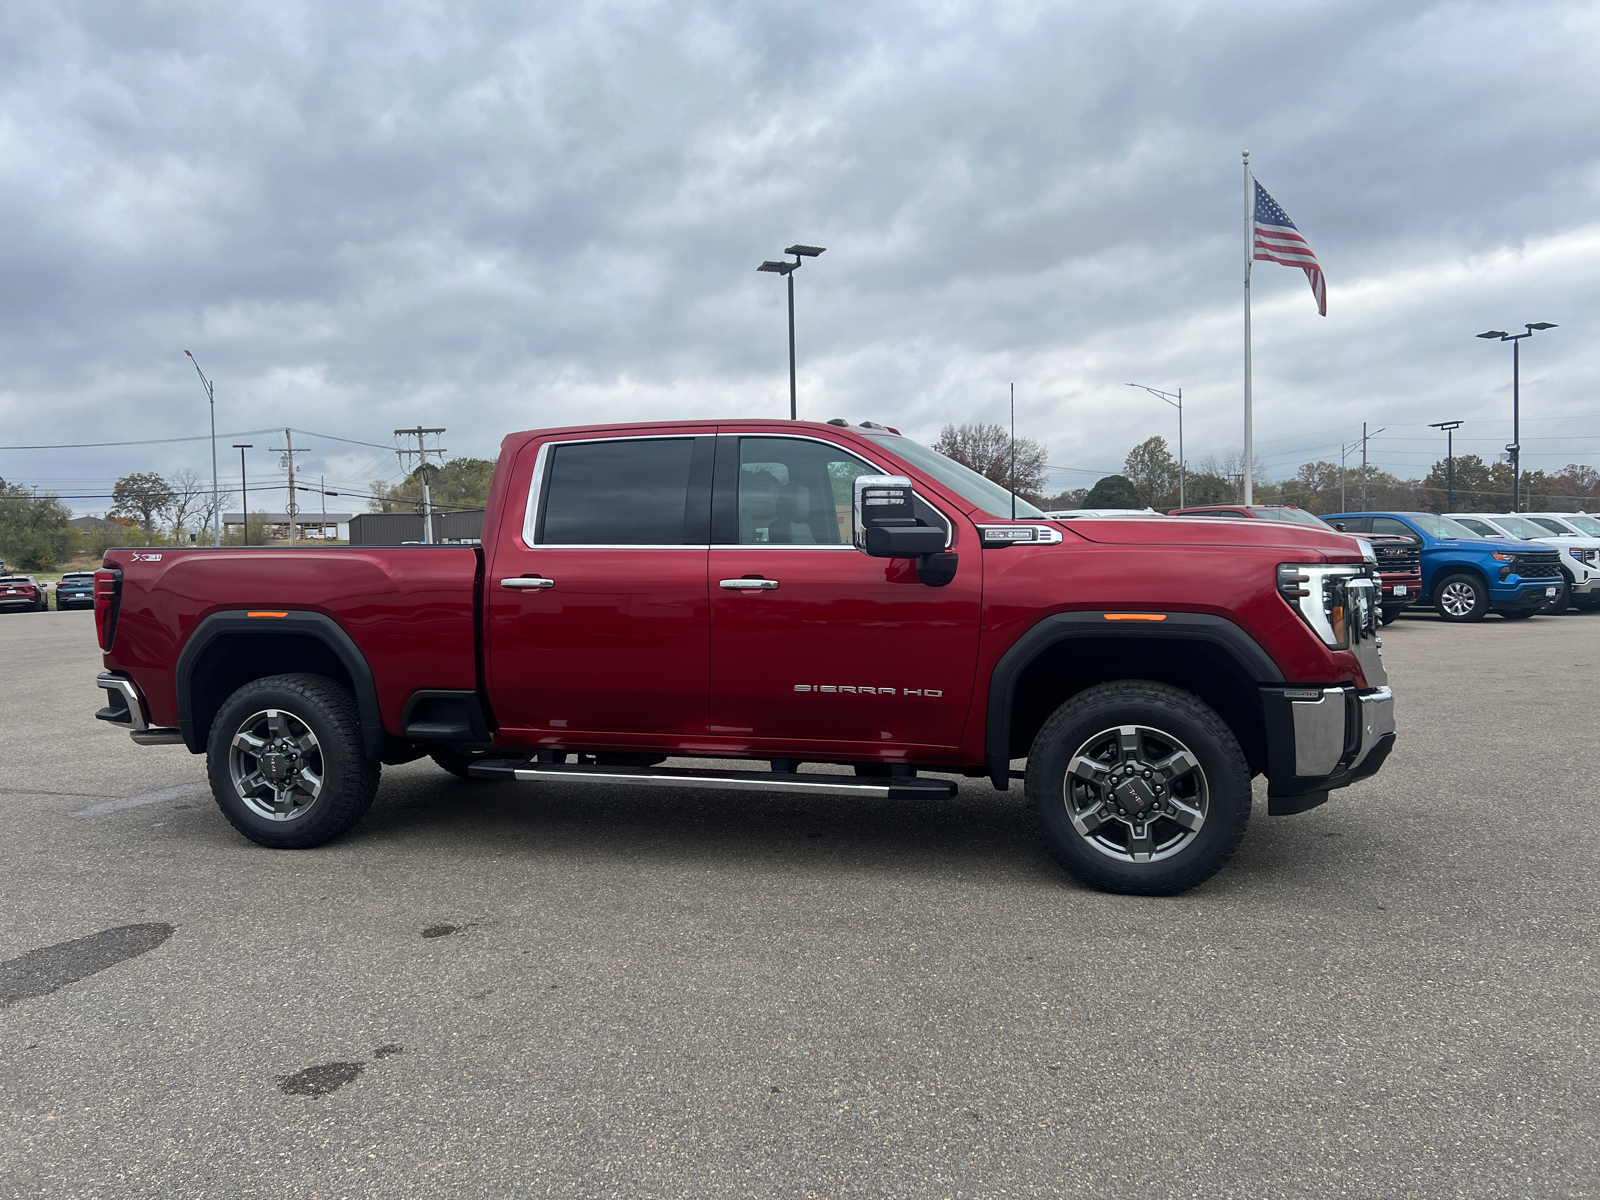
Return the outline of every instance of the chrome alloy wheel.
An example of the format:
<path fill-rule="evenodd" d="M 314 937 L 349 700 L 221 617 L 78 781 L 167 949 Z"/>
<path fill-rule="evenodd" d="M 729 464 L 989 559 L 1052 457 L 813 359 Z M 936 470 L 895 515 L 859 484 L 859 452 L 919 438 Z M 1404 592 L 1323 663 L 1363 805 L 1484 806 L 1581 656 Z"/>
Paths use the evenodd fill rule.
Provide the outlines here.
<path fill-rule="evenodd" d="M 1449 582 L 1440 593 L 1440 605 L 1450 617 L 1464 617 L 1470 615 L 1474 609 L 1477 601 L 1476 592 L 1470 585 L 1462 582 Z"/>
<path fill-rule="evenodd" d="M 1064 781 L 1064 802 L 1070 821 L 1089 846 L 1108 858 L 1122 862 L 1146 863 L 1164 860 L 1178 854 L 1193 842 L 1206 821 L 1209 798 L 1205 775 L 1195 754 L 1173 735 L 1148 726 L 1126 725 L 1101 731 L 1086 740 L 1070 758 Z"/>
<path fill-rule="evenodd" d="M 256 815 L 267 820 L 285 822 L 302 817 L 315 805 L 323 790 L 324 765 L 321 747 L 314 733 L 302 720 L 285 710 L 267 709 L 249 716 L 239 726 L 232 739 L 229 752 L 229 774 L 239 799 Z"/>

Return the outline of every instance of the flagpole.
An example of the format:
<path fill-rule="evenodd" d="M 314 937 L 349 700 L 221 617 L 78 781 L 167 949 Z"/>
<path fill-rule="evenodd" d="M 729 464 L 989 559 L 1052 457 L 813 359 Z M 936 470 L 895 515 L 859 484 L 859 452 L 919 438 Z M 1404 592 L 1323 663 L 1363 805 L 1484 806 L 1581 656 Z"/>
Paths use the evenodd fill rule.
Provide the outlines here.
<path fill-rule="evenodd" d="M 1253 504 L 1253 421 L 1252 398 L 1251 318 L 1252 219 L 1253 213 L 1249 151 L 1243 151 L 1245 250 L 1244 293 L 1244 432 L 1243 505 Z"/>

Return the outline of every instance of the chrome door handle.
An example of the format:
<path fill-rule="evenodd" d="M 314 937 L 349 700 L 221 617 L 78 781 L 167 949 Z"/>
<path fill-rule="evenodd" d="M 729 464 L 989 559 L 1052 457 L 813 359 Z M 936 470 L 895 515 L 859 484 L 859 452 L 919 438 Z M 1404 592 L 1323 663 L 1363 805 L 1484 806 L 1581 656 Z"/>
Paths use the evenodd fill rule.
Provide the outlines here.
<path fill-rule="evenodd" d="M 539 577 L 514 577 L 501 579 L 500 584 L 503 588 L 514 590 L 549 589 L 555 587 L 555 580 Z"/>
<path fill-rule="evenodd" d="M 775 580 L 761 579 L 735 578 L 720 581 L 720 587 L 729 590 L 776 590 L 779 586 L 779 582 Z"/>

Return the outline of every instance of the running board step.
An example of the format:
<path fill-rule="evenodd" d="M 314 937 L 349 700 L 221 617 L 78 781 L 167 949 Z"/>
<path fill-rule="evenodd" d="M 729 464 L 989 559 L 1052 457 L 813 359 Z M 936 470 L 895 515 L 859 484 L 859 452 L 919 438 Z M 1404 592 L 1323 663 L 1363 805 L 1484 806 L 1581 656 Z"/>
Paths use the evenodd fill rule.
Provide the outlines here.
<path fill-rule="evenodd" d="M 866 777 L 847 775 L 700 770 L 661 767 L 635 768 L 492 760 L 471 764 L 469 774 L 482 779 L 623 785 L 795 793 L 815 795 L 853 795 L 873 798 L 942 800 L 956 796 L 957 784 L 950 780 L 910 777 Z"/>

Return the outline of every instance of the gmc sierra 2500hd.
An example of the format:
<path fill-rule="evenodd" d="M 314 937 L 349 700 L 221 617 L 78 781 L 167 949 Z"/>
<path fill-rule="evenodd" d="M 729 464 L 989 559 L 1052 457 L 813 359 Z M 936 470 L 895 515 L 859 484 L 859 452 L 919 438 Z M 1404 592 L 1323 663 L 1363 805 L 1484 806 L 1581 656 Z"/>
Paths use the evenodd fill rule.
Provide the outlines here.
<path fill-rule="evenodd" d="M 267 847 L 313 847 L 351 828 L 372 804 L 382 766 L 428 756 L 462 778 L 811 792 L 905 799 L 949 797 L 957 784 L 919 771 L 987 778 L 1003 791 L 1019 776 L 1064 867 L 1095 888 L 1172 895 L 1207 879 L 1233 855 L 1250 817 L 1252 776 L 1267 776 L 1269 814 L 1299 813 L 1378 770 L 1394 743 L 1393 701 L 1379 653 L 1374 566 L 1355 537 L 1276 522 L 1086 519 L 1055 523 L 985 478 L 876 423 L 740 421 L 597 426 L 514 433 L 502 444 L 480 546 L 111 550 L 96 578 L 96 617 L 110 702 L 98 714 L 145 744 L 180 743 L 206 758 L 217 804 L 239 832 Z M 659 765 L 669 756 L 742 760 L 763 770 L 693 770 Z M 804 763 L 850 764 L 855 774 L 803 772 Z"/>

